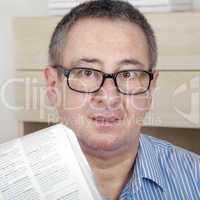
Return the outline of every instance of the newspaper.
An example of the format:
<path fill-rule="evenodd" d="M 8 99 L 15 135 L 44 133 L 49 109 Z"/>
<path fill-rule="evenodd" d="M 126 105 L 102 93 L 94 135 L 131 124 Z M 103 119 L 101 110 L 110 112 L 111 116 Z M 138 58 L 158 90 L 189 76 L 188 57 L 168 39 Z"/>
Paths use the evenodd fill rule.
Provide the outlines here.
<path fill-rule="evenodd" d="M 93 175 L 88 163 L 83 153 L 73 132 L 64 125 L 62 123 L 51 127 L 0 145 L 0 199 L 3 200 L 87 200 L 98 200 L 102 199 L 97 189 Z"/>

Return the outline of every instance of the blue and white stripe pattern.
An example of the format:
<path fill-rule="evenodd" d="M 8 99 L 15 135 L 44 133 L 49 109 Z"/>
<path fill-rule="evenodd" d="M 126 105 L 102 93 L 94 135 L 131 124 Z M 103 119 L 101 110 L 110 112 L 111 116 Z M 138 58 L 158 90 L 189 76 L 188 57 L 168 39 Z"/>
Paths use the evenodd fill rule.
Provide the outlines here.
<path fill-rule="evenodd" d="M 122 200 L 200 200 L 200 156 L 175 146 L 165 141 L 161 140 L 145 135 L 141 135 L 139 148 L 135 163 L 133 175 L 129 182 L 124 189 L 121 194 L 119 199 Z"/>

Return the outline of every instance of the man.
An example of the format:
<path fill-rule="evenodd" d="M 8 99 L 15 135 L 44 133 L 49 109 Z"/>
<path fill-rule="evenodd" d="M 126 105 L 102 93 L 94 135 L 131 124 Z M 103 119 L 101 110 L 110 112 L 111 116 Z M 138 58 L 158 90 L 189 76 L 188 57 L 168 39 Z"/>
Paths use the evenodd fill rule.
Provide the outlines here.
<path fill-rule="evenodd" d="M 110 200 L 119 199 L 159 199 L 200 200 L 200 160 L 198 156 L 184 150 L 180 150 L 169 143 L 141 134 L 142 121 L 151 104 L 151 97 L 156 85 L 158 74 L 156 68 L 157 50 L 155 38 L 152 29 L 142 14 L 126 2 L 111 0 L 89 1 L 76 7 L 59 22 L 53 34 L 49 48 L 49 66 L 44 71 L 48 86 L 48 96 L 51 102 L 58 110 L 61 121 L 74 131 L 82 149 L 93 171 L 102 196 Z"/>

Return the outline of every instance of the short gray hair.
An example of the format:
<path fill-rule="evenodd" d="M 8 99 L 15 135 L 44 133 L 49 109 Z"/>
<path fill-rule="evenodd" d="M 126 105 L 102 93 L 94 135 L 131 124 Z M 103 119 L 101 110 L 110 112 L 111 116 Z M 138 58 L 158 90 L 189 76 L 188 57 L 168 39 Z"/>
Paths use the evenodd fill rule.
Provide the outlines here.
<path fill-rule="evenodd" d="M 139 26 L 143 31 L 146 37 L 148 45 L 149 51 L 149 55 L 150 69 L 156 65 L 157 59 L 157 45 L 155 36 L 153 30 L 147 20 L 141 12 L 129 3 L 124 1 L 116 0 L 91 0 L 93 1 L 88 1 L 81 4 L 73 8 L 69 13 L 65 15 L 62 19 L 57 25 L 54 31 L 50 42 L 49 49 L 49 64 L 53 66 L 56 65 L 62 65 L 63 61 L 63 54 L 66 42 L 66 38 L 67 34 L 74 23 L 75 24 L 78 20 L 85 18 L 102 18 L 115 19 L 119 19 L 133 23 Z"/>

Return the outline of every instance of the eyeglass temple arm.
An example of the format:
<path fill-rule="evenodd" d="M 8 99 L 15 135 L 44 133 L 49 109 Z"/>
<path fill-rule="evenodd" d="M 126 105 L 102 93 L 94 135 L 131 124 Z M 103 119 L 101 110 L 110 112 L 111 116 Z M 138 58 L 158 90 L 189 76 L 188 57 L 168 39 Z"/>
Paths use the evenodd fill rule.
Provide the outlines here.
<path fill-rule="evenodd" d="M 59 70 L 63 72 L 66 77 L 68 75 L 70 70 L 65 68 L 61 65 L 53 65 L 52 67 Z"/>
<path fill-rule="evenodd" d="M 148 72 L 150 76 L 150 80 L 153 80 L 154 76 L 153 71 L 152 73 L 152 69 L 151 68 Z"/>

